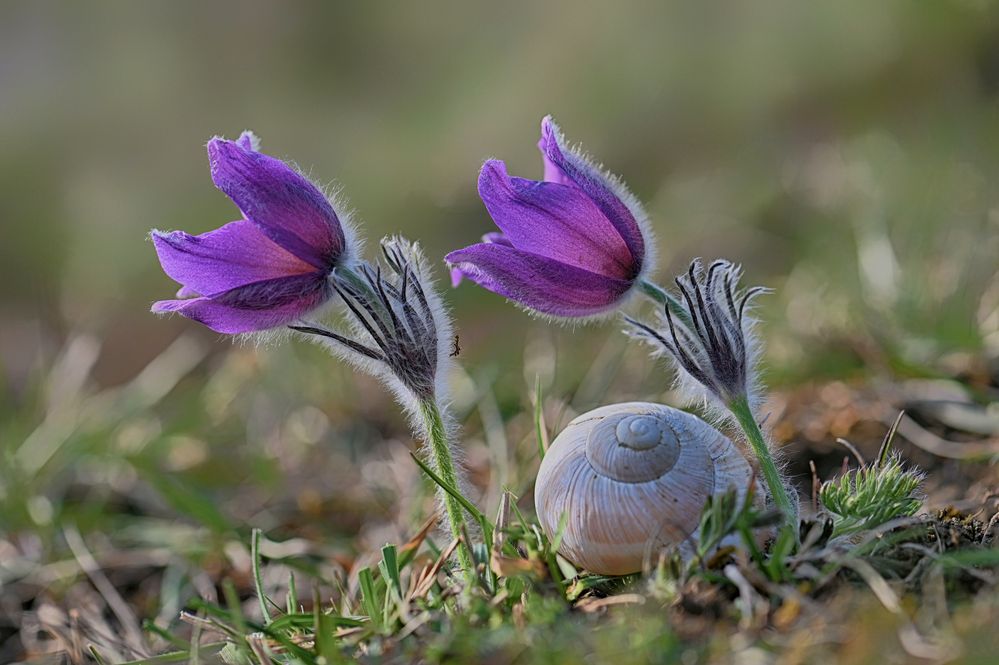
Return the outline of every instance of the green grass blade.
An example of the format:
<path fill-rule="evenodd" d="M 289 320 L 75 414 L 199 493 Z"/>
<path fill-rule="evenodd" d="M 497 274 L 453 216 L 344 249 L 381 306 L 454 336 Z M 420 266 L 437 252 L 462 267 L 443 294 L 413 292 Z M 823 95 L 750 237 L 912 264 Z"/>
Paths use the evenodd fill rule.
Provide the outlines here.
<path fill-rule="evenodd" d="M 381 616 L 380 603 L 376 593 L 374 579 L 372 572 L 369 567 L 364 567 L 359 572 L 358 576 L 362 597 L 362 604 L 372 623 L 380 629 L 382 625 Z"/>
<path fill-rule="evenodd" d="M 261 529 L 257 528 L 253 528 L 251 532 L 251 550 L 252 570 L 255 589 L 261 612 L 264 625 L 271 624 L 271 615 L 268 606 L 268 602 L 265 596 L 263 587 L 261 570 L 260 540 L 262 533 Z"/>
<path fill-rule="evenodd" d="M 534 419 L 535 431 L 539 455 L 539 459 L 543 460 L 548 446 L 548 440 L 544 421 L 543 410 L 543 398 L 540 374 L 536 375 L 534 402 Z"/>
<path fill-rule="evenodd" d="M 174 663 L 187 663 L 191 662 L 194 655 L 213 657 L 219 654 L 228 643 L 223 641 L 199 645 L 196 649 L 175 651 L 150 657 L 126 662 L 120 665 L 170 665 Z"/>

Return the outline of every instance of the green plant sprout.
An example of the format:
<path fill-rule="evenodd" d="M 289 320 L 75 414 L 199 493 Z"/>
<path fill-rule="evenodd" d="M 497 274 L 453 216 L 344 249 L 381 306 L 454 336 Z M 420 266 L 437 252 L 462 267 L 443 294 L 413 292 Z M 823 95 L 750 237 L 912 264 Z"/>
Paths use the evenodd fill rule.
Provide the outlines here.
<path fill-rule="evenodd" d="M 896 518 L 909 517 L 915 514 L 921 506 L 920 489 L 926 475 L 918 469 L 905 467 L 899 454 L 892 450 L 893 439 L 904 412 L 901 412 L 886 436 L 874 463 L 850 470 L 837 479 L 823 483 L 819 493 L 819 499 L 824 508 L 831 513 L 834 523 L 833 536 L 849 535 L 878 526 Z"/>

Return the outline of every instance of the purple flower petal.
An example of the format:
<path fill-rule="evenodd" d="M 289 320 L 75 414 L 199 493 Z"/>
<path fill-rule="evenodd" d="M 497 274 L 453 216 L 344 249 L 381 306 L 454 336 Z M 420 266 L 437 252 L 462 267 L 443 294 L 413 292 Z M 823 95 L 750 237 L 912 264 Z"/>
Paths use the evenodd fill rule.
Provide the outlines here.
<path fill-rule="evenodd" d="M 473 281 L 486 288 L 537 311 L 557 316 L 574 317 L 595 315 L 614 307 L 631 286 L 631 281 L 609 277 L 518 249 L 494 243 L 481 243 L 452 252 L 445 257 L 448 263 L 458 268 Z"/>
<path fill-rule="evenodd" d="M 208 147 L 212 177 L 217 187 L 229 196 L 248 220 L 259 226 L 270 239 L 319 269 L 328 270 L 345 250 L 346 241 L 339 221 L 329 201 L 312 183 L 281 161 L 258 152 L 246 149 L 235 142 L 217 138 L 209 142 Z"/>
<path fill-rule="evenodd" d="M 153 304 L 152 311 L 156 313 L 166 313 L 175 312 L 205 325 L 214 331 L 226 334 L 236 334 L 265 330 L 296 321 L 329 298 L 329 288 L 323 275 L 316 273 L 268 280 L 242 286 L 213 297 L 202 297 L 184 300 L 173 300 L 159 301 Z"/>
<path fill-rule="evenodd" d="M 620 279 L 631 279 L 637 274 L 637 265 L 618 231 L 596 205 L 581 191 L 573 187 L 552 182 L 540 182 L 509 176 L 502 161 L 490 160 L 483 165 L 478 184 L 479 194 L 494 221 L 514 247 L 593 272 Z"/>
<path fill-rule="evenodd" d="M 537 145 L 542 154 L 543 162 L 543 180 L 547 182 L 551 182 L 574 187 L 575 185 L 571 179 L 553 162 L 549 158 L 544 149 L 545 141 L 543 135 Z"/>
<path fill-rule="evenodd" d="M 509 247 L 513 246 L 507 238 L 500 232 L 488 232 L 482 236 L 482 241 L 486 243 L 494 243 L 504 245 Z M 450 275 L 452 287 L 458 287 L 463 279 L 464 275 L 463 271 L 457 267 L 450 268 Z"/>
<path fill-rule="evenodd" d="M 560 131 L 549 115 L 542 122 L 539 146 L 546 160 L 546 180 L 549 174 L 549 163 L 554 167 L 553 174 L 558 170 L 587 196 L 592 200 L 616 229 L 627 245 L 635 262 L 641 267 L 645 256 L 645 243 L 641 228 L 632 211 L 624 201 L 619 187 L 614 185 L 600 170 L 564 148 Z"/>
<path fill-rule="evenodd" d="M 192 295 L 212 296 L 246 284 L 284 277 L 317 272 L 316 268 L 269 239 L 257 226 L 245 220 L 239 220 L 225 225 L 216 230 L 196 236 L 179 231 L 166 232 L 152 231 L 152 239 L 164 272 L 183 287 L 177 296 L 184 297 Z"/>

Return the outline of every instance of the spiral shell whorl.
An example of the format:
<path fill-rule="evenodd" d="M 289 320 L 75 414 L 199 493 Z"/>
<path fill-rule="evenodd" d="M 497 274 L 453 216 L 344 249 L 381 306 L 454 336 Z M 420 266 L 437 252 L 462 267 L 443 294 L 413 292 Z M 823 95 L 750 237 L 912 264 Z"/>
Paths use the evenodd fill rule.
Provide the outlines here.
<path fill-rule="evenodd" d="M 680 441 L 667 421 L 657 414 L 623 412 L 602 419 L 591 429 L 586 441 L 586 457 L 596 472 L 619 482 L 638 483 L 653 480 L 663 475 L 673 468 L 680 454 Z"/>
<path fill-rule="evenodd" d="M 652 448 L 659 444 L 663 437 L 664 433 L 660 423 L 655 417 L 642 415 L 644 416 L 628 416 L 619 420 L 616 427 L 616 434 L 620 445 L 636 450 L 642 450 Z"/>

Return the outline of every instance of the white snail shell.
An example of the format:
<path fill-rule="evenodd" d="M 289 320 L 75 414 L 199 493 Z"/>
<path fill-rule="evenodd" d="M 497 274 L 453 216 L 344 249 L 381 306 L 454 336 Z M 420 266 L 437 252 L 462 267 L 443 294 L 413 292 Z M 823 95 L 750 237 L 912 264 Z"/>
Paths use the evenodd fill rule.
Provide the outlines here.
<path fill-rule="evenodd" d="M 673 546 L 681 547 L 695 538 L 700 516 L 708 496 L 722 495 L 734 486 L 743 501 L 755 474 L 737 447 L 725 436 L 695 416 L 664 405 L 634 402 L 601 407 L 577 417 L 557 436 L 543 459 L 535 485 L 535 502 L 539 521 L 550 538 L 556 535 L 563 512 L 568 516 L 558 553 L 576 565 L 594 573 L 616 575 L 641 571 L 647 558 Z M 756 498 L 764 496 L 757 485 Z"/>

